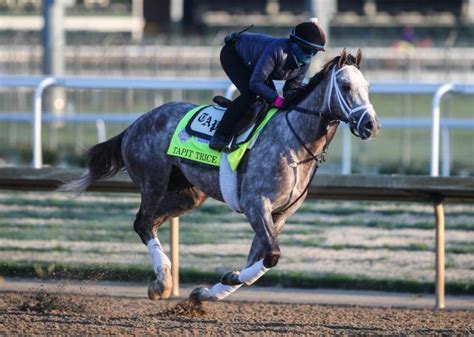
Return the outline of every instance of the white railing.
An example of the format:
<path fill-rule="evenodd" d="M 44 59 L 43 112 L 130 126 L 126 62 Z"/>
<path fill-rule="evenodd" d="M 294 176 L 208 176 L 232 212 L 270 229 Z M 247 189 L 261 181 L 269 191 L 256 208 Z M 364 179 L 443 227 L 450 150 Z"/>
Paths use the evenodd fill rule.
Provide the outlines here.
<path fill-rule="evenodd" d="M 431 166 L 430 175 L 435 176 L 439 176 L 439 155 L 440 133 L 440 107 L 442 99 L 447 92 L 452 92 L 464 94 L 474 94 L 474 84 L 456 84 L 450 83 L 446 84 L 428 83 L 379 82 L 372 81 L 370 89 L 371 94 L 414 94 L 433 95 L 431 132 L 432 136 L 431 149 Z M 352 137 L 347 125 L 343 130 L 342 174 L 351 174 L 351 159 Z M 382 119 L 381 121 L 384 128 L 399 128 L 424 127 L 423 120 L 417 120 L 417 123 L 410 125 L 400 119 L 391 119 L 387 126 Z M 443 146 L 443 176 L 449 176 L 449 156 L 449 146 Z M 474 128 L 474 120 L 463 120 L 463 124 L 456 123 L 452 126 L 458 127 Z M 228 88 L 228 97 L 232 96 L 236 88 Z M 448 138 L 446 132 L 444 139 Z M 449 127 L 445 124 L 445 130 Z"/>
<path fill-rule="evenodd" d="M 0 76 L 0 87 L 35 87 L 34 104 L 34 112 L 32 118 L 32 129 L 33 167 L 38 168 L 42 167 L 42 123 L 43 117 L 42 100 L 44 92 L 47 88 L 54 86 L 69 88 L 110 89 L 189 90 L 222 90 L 228 98 L 236 92 L 236 88 L 227 79 L 203 78 L 163 78 L 157 79 L 130 77 L 109 78 L 97 77 L 66 77 Z M 470 94 L 474 94 L 474 85 L 468 84 L 412 83 L 396 82 L 371 82 L 371 94 L 414 94 L 433 95 L 431 130 L 431 175 L 435 176 L 439 175 L 439 169 L 440 119 L 440 106 L 442 99 L 446 93 L 451 92 Z M 347 128 L 343 128 L 343 137 L 342 174 L 351 174 L 351 148 L 352 138 Z M 384 128 L 428 127 L 427 120 L 416 120 L 412 125 L 408 125 L 401 119 L 387 119 L 382 121 Z M 461 124 L 454 121 L 444 123 L 443 128 L 454 127 L 474 128 L 472 120 L 463 120 Z M 449 175 L 449 146 L 444 146 L 443 151 L 443 175 Z M 88 116 L 88 118 L 93 118 L 97 125 L 99 134 L 103 137 L 103 123 L 96 123 L 100 119 L 105 120 L 102 115 Z M 125 119 L 118 118 L 121 121 L 129 121 L 129 117 L 121 116 Z"/>
<path fill-rule="evenodd" d="M 440 107 L 442 99 L 447 93 L 452 92 L 464 94 L 474 94 L 474 85 L 458 85 L 449 83 L 442 86 L 438 89 L 433 97 L 432 102 L 432 129 L 431 137 L 432 141 L 431 152 L 431 170 L 430 172 L 431 176 L 439 176 L 439 164 L 440 130 Z"/>
<path fill-rule="evenodd" d="M 64 59 L 67 69 L 83 76 L 87 76 L 105 72 L 110 76 L 114 74 L 119 76 L 134 74 L 138 76 L 193 76 L 224 76 L 219 61 L 219 54 L 221 47 L 221 38 L 217 36 L 212 45 L 202 45 L 196 46 L 183 44 L 175 45 L 165 45 L 161 43 L 143 45 L 106 43 L 102 45 L 64 45 Z M 472 83 L 472 70 L 474 66 L 474 48 L 408 48 L 364 47 L 364 73 L 370 80 L 382 80 L 386 79 L 399 80 L 457 82 Z M 20 39 L 12 40 L 8 43 L 0 44 L 0 71 L 13 74 L 23 72 L 40 71 L 41 67 L 42 53 L 41 44 L 26 44 Z M 312 67 L 313 71 L 340 53 L 344 46 L 334 46 L 328 48 L 326 52 L 320 56 Z M 354 52 L 357 48 L 349 47 L 350 51 Z M 97 25 L 88 25 L 96 29 Z"/>
<path fill-rule="evenodd" d="M 47 77 L 42 80 L 36 88 L 34 98 L 33 135 L 33 168 L 42 168 L 42 125 L 41 121 L 42 117 L 42 100 L 44 91 L 48 88 L 54 86 L 58 87 L 71 88 L 112 89 L 152 89 L 156 90 L 161 89 L 202 90 L 212 90 L 217 88 L 221 88 L 225 85 L 230 86 L 227 80 L 206 79 L 205 82 L 201 79 L 152 79 L 122 78 L 68 78 L 70 77 L 61 78 Z"/>

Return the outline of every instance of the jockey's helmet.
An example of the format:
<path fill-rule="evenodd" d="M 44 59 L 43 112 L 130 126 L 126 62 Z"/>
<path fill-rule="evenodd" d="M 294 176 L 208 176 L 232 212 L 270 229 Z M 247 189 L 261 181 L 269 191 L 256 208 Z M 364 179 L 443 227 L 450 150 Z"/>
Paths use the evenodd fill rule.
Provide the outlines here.
<path fill-rule="evenodd" d="M 318 25 L 316 17 L 307 21 L 299 24 L 295 27 L 290 35 L 290 40 L 295 43 L 298 44 L 305 54 L 311 55 L 315 55 L 319 51 L 325 51 L 326 35 L 322 27 Z"/>

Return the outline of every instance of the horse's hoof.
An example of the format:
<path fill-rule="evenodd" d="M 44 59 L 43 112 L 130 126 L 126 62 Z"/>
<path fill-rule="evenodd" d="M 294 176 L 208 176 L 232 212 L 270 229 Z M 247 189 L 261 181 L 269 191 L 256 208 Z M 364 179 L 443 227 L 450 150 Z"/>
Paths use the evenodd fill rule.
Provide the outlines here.
<path fill-rule="evenodd" d="M 170 297 L 171 293 L 171 288 L 165 288 L 158 280 L 154 280 L 149 284 L 148 291 L 148 296 L 150 300 L 155 301 L 159 300 L 160 299 L 165 299 Z"/>
<path fill-rule="evenodd" d="M 240 272 L 236 271 L 230 271 L 232 272 L 228 272 L 221 276 L 220 283 L 225 284 L 223 285 L 233 286 L 242 284 L 243 283 L 239 281 L 239 276 Z"/>
<path fill-rule="evenodd" d="M 154 301 L 161 299 L 166 299 L 170 297 L 172 289 L 172 282 L 171 273 L 169 268 L 164 268 L 158 271 L 157 275 L 157 279 L 153 281 L 149 284 L 148 291 L 148 298 Z"/>
<path fill-rule="evenodd" d="M 202 287 L 198 287 L 193 290 L 189 296 L 189 300 L 193 303 L 198 304 L 204 301 L 212 301 L 217 299 L 211 294 L 209 289 L 207 288 Z"/>

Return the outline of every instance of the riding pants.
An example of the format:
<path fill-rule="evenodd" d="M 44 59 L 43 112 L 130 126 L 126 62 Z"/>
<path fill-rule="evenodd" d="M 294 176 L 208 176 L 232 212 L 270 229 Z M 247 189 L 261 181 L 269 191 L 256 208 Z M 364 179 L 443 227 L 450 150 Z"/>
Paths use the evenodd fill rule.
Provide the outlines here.
<path fill-rule="evenodd" d="M 220 61 L 223 69 L 229 78 L 239 91 L 240 95 L 232 101 L 220 123 L 216 131 L 216 135 L 224 136 L 226 138 L 230 139 L 235 131 L 235 127 L 239 120 L 248 112 L 250 105 L 256 100 L 256 95 L 250 89 L 251 70 L 247 68 L 240 57 L 235 50 L 234 43 L 226 43 L 222 49 L 220 55 Z"/>

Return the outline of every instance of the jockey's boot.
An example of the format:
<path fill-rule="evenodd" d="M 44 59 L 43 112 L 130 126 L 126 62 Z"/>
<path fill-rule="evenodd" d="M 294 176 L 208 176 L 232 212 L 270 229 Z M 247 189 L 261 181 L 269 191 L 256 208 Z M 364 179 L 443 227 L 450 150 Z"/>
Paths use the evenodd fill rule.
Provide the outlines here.
<path fill-rule="evenodd" d="M 216 132 L 212 138 L 209 143 L 209 147 L 214 150 L 218 151 L 222 151 L 226 148 L 230 147 L 231 138 L 224 135 L 218 134 L 217 135 L 217 130 Z"/>
<path fill-rule="evenodd" d="M 241 117 L 239 106 L 233 101 L 223 116 L 217 127 L 217 128 L 211 140 L 210 139 L 209 147 L 214 150 L 221 151 L 229 151 L 234 132 L 235 132 L 235 127 L 240 119 Z"/>

